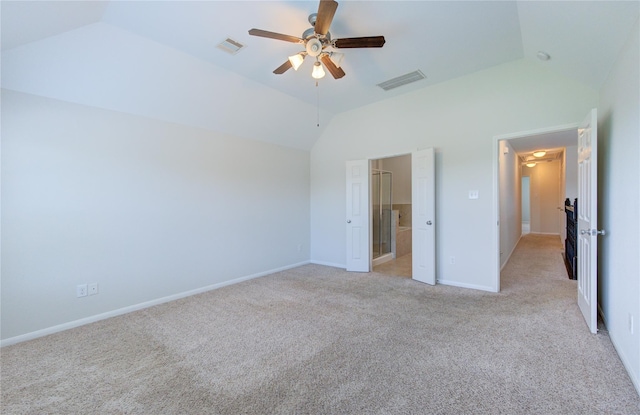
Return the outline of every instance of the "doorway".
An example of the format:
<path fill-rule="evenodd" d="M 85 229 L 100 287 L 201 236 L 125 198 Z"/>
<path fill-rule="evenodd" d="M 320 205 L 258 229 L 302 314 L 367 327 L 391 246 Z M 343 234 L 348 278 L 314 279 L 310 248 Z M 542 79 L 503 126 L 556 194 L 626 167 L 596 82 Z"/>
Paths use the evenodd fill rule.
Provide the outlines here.
<path fill-rule="evenodd" d="M 411 226 L 412 214 L 411 191 L 412 187 L 411 178 L 411 154 L 402 155 L 371 160 L 371 200 L 372 270 L 387 275 L 394 275 L 411 278 L 412 274 L 412 231 Z"/>
<path fill-rule="evenodd" d="M 496 170 L 497 200 L 496 207 L 499 217 L 496 239 L 497 254 L 496 291 L 500 291 L 500 271 L 507 262 L 521 237 L 526 234 L 527 222 L 530 233 L 555 235 L 563 246 L 564 212 L 564 198 L 577 197 L 573 195 L 577 188 L 577 124 L 548 129 L 496 137 Z"/>
<path fill-rule="evenodd" d="M 435 188 L 435 148 L 425 148 L 412 151 L 401 164 L 411 173 L 406 175 L 408 179 L 394 182 L 411 189 L 406 193 L 411 196 L 410 208 L 404 216 L 407 226 L 400 230 L 400 212 L 398 212 L 398 223 L 395 231 L 410 231 L 411 261 L 411 279 L 431 285 L 436 285 L 436 222 L 435 207 L 436 203 Z M 345 162 L 346 177 L 346 270 L 352 272 L 368 272 L 372 271 L 371 202 L 371 168 L 383 170 L 378 163 L 394 162 L 394 160 L 380 159 L 376 160 L 360 159 Z M 396 240 L 396 255 L 397 257 L 400 242 Z M 398 184 L 392 184 L 396 190 L 392 192 L 397 195 Z M 384 170 L 394 171 L 394 169 L 385 167 Z M 399 159 L 403 156 L 397 156 L 389 159 Z"/>

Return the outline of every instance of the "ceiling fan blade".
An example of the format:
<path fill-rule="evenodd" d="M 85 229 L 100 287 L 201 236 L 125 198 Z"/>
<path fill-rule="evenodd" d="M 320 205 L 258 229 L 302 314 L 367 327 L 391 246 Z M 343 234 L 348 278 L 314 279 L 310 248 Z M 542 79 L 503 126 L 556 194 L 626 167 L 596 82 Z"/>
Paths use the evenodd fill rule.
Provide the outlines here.
<path fill-rule="evenodd" d="M 337 67 L 331 59 L 329 55 L 325 54 L 323 54 L 320 59 L 327 69 L 335 79 L 339 79 L 345 76 L 345 72 L 339 67 Z"/>
<path fill-rule="evenodd" d="M 368 48 L 381 47 L 385 44 L 385 40 L 384 36 L 371 36 L 369 37 L 362 37 L 350 38 L 336 39 L 333 44 L 335 48 Z"/>
<path fill-rule="evenodd" d="M 314 27 L 315 33 L 322 35 L 326 35 L 328 31 L 338 6 L 337 2 L 333 0 L 320 0 L 319 6 L 317 14 L 316 21 Z"/>
<path fill-rule="evenodd" d="M 250 35 L 268 38 L 285 41 L 295 43 L 304 43 L 303 39 L 293 36 L 272 32 L 254 28 L 248 31 Z"/>
<path fill-rule="evenodd" d="M 287 59 L 284 63 L 273 71 L 274 74 L 282 74 L 292 67 L 292 66 L 291 62 Z"/>

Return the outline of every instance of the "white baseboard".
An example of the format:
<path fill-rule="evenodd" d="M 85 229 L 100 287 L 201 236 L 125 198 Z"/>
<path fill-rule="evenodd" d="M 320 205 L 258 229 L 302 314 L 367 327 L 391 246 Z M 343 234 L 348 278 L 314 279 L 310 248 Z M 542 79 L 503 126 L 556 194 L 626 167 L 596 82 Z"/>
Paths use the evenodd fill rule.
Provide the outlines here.
<path fill-rule="evenodd" d="M 598 303 L 597 306 L 598 314 L 601 318 L 604 324 L 604 325 L 608 327 L 607 324 L 606 318 L 604 313 L 601 307 L 600 303 Z"/>
<path fill-rule="evenodd" d="M 522 233 L 521 235 L 516 243 L 513 247 L 511 251 L 502 265 L 501 264 L 500 271 L 502 271 L 504 267 L 505 267 L 509 260 L 516 248 L 518 244 L 522 238 Z"/>
<path fill-rule="evenodd" d="M 311 260 L 309 261 L 311 264 L 322 265 L 337 268 L 346 269 L 346 264 L 341 264 L 333 263 L 322 261 Z"/>
<path fill-rule="evenodd" d="M 202 293 L 234 284 L 290 269 L 309 264 L 309 260 L 253 274 L 214 284 L 188 291 L 125 307 L 58 325 L 17 336 L 5 339 L 0 341 L 0 347 L 7 346 L 41 337 L 74 328 L 102 320 L 161 304 L 183 298 Z"/>
<path fill-rule="evenodd" d="M 395 255 L 392 253 L 388 253 L 372 260 L 372 266 L 376 266 L 381 264 L 392 260 L 395 259 Z"/>
<path fill-rule="evenodd" d="M 614 336 L 609 330 L 608 335 L 629 376 L 635 388 L 640 396 L 640 373 L 633 371 L 635 370 L 639 370 L 640 368 L 633 368 L 633 367 L 626 356 L 621 347 L 619 347 L 615 334 Z M 604 324 L 608 329 L 607 321 L 604 313 L 602 309 L 600 304 L 597 305 L 599 315 L 602 319 Z"/>
<path fill-rule="evenodd" d="M 616 337 L 609 331 L 609 337 L 611 341 L 631 380 L 638 394 L 640 394 L 640 373 L 638 373 L 638 368 L 634 368 L 621 347 L 619 347 Z"/>
<path fill-rule="evenodd" d="M 481 291 L 496 292 L 495 288 L 494 287 L 463 283 L 455 281 L 449 280 L 442 280 L 438 279 L 437 282 L 438 284 L 458 287 L 479 290 Z"/>

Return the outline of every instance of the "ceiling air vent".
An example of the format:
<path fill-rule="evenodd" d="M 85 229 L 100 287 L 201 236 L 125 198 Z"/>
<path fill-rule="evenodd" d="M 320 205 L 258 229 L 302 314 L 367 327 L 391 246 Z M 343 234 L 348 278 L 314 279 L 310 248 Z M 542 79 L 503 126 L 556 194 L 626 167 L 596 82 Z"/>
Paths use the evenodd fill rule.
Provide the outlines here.
<path fill-rule="evenodd" d="M 427 78 L 420 70 L 416 70 L 416 71 L 397 77 L 381 83 L 376 85 L 386 91 L 417 81 Z"/>
<path fill-rule="evenodd" d="M 234 55 L 239 52 L 239 51 L 245 47 L 246 46 L 230 38 L 227 38 L 216 46 L 218 48 L 230 54 Z"/>

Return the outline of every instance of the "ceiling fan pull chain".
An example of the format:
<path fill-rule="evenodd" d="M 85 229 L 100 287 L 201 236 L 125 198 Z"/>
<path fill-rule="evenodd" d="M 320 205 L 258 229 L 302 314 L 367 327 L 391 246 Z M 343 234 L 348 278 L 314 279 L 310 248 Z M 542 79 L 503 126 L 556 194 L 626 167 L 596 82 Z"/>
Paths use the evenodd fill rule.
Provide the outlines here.
<path fill-rule="evenodd" d="M 319 127 L 320 110 L 319 109 L 319 86 L 318 88 L 319 83 L 316 79 L 317 100 L 317 127 Z"/>

